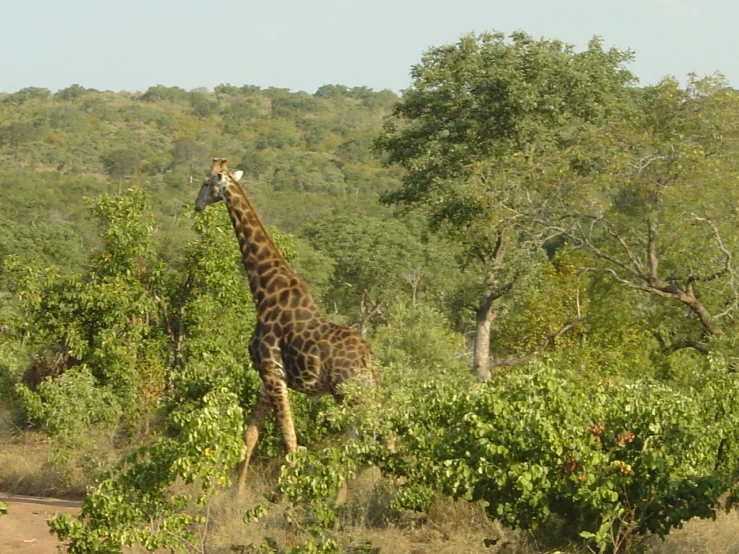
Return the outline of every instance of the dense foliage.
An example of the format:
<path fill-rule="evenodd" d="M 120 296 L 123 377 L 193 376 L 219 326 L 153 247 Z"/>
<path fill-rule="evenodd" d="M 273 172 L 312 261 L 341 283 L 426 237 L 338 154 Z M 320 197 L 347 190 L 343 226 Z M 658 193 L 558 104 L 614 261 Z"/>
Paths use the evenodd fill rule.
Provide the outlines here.
<path fill-rule="evenodd" d="M 300 539 L 283 547 L 271 539 L 250 547 L 255 552 L 339 552 L 343 548 L 337 492 L 366 466 L 376 466 L 386 475 L 392 514 L 427 510 L 436 495 L 481 502 L 488 516 L 512 527 L 548 531 L 602 552 L 627 551 L 641 534 L 665 535 L 692 517 L 709 518 L 736 498 L 739 453 L 736 253 L 739 246 L 736 193 L 739 98 L 719 76 L 690 78 L 685 88 L 672 79 L 639 89 L 627 67 L 632 55 L 593 40 L 584 51 L 519 33 L 472 35 L 427 53 L 413 71 L 413 85 L 401 95 L 327 84 L 313 94 L 219 84 L 213 91 L 154 86 L 143 93 L 101 92 L 74 85 L 54 93 L 37 87 L 0 95 L 0 398 L 15 428 L 31 427 L 51 438 L 56 467 L 83 469 L 92 483 L 79 518 L 59 517 L 50 524 L 73 552 L 114 552 L 137 543 L 150 550 L 203 551 L 209 501 L 229 483 L 229 471 L 243 455 L 241 428 L 261 386 L 246 351 L 256 317 L 230 222 L 222 206 L 196 214 L 190 210 L 207 158 L 218 155 L 245 172 L 245 188 L 286 260 L 303 276 L 330 320 L 357 328 L 368 338 L 383 370 L 382 388 L 371 393 L 347 387 L 344 405 L 294 395 L 291 399 L 300 447 L 275 480 L 273 493 L 243 516 L 250 521 L 279 510 Z M 279 437 L 268 420 L 256 457 L 282 456 Z M 343 440 L 347 426 L 361 438 Z"/>

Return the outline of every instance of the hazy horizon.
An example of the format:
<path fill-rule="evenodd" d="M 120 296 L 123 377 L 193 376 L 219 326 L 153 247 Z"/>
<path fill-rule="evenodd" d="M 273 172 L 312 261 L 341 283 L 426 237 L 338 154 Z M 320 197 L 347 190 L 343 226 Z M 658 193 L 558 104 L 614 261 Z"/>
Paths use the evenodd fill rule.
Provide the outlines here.
<path fill-rule="evenodd" d="M 314 2 L 213 0 L 206 7 L 193 0 L 133 0 L 116 2 L 30 0 L 5 8 L 6 20 L 12 22 L 0 37 L 2 51 L 18 53 L 4 60 L 5 69 L 0 77 L 0 91 L 11 93 L 27 87 L 43 87 L 55 91 L 75 84 L 100 90 L 142 92 L 154 85 L 177 86 L 189 90 L 226 84 L 284 88 L 312 93 L 323 85 L 367 86 L 375 90 L 389 89 L 398 92 L 411 84 L 410 69 L 429 48 L 457 41 L 463 34 L 488 30 L 509 33 L 520 30 L 539 38 L 558 39 L 582 49 L 595 34 L 603 38 L 606 46 L 634 50 L 637 59 L 630 67 L 644 85 L 654 84 L 669 74 L 682 80 L 689 71 L 704 75 L 720 70 L 734 86 L 739 85 L 739 62 L 735 55 L 734 30 L 739 22 L 739 5 L 725 0 L 627 0 L 617 3 L 588 0 L 553 0 L 546 3 L 524 0 L 514 3 L 491 0 L 459 0 L 453 4 L 436 0 L 380 0 L 370 3 L 318 0 Z"/>

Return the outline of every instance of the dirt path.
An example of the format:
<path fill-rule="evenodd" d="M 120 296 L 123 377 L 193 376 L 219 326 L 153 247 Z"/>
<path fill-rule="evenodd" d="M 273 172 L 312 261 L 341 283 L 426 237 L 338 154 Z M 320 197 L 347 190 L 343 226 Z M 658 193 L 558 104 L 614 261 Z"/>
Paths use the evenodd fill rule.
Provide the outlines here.
<path fill-rule="evenodd" d="M 41 498 L 13 495 L 0 492 L 0 500 L 8 504 L 8 514 L 0 517 L 0 553 L 17 554 L 54 554 L 58 552 L 59 543 L 55 537 L 50 534 L 46 521 L 49 517 L 61 512 L 74 514 L 78 512 L 81 502 L 48 498 Z"/>

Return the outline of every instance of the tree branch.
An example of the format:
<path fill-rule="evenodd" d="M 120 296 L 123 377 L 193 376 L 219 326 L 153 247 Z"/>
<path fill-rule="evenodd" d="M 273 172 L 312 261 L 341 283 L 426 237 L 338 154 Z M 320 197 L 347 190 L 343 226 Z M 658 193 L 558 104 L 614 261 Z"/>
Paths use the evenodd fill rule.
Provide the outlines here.
<path fill-rule="evenodd" d="M 698 318 L 704 329 L 713 337 L 723 337 L 726 333 L 715 323 L 715 318 L 695 294 L 692 287 L 694 281 L 686 283 L 683 289 L 675 283 L 675 279 L 659 279 L 655 223 L 648 220 L 647 231 L 648 235 L 647 246 L 647 255 L 649 266 L 649 274 L 644 273 L 639 262 L 620 233 L 614 230 L 605 218 L 598 216 L 584 216 L 591 221 L 591 231 L 587 234 L 578 223 L 573 230 L 558 226 L 564 236 L 572 240 L 575 245 L 586 248 L 590 253 L 627 273 L 632 278 L 627 278 L 621 275 L 612 267 L 605 267 L 601 269 L 610 275 L 619 283 L 632 289 L 679 301 L 689 308 Z M 593 236 L 592 228 L 597 223 L 602 223 L 605 231 L 619 243 L 629 259 L 629 263 L 602 250 L 589 238 Z M 713 228 L 719 248 L 724 255 L 725 263 L 724 271 L 733 275 L 731 265 L 731 253 L 724 245 L 717 227 L 708 219 L 695 217 L 700 220 L 707 221 Z M 549 228 L 554 228 L 550 222 L 538 220 L 539 224 Z M 568 219 L 583 218 L 580 214 L 567 216 Z M 739 300 L 736 293 L 735 298 Z"/>
<path fill-rule="evenodd" d="M 658 259 L 656 243 L 656 222 L 649 216 L 647 223 L 647 253 L 649 269 L 650 284 L 658 280 L 658 267 L 659 263 Z"/>
<path fill-rule="evenodd" d="M 707 223 L 713 231 L 714 236 L 719 249 L 722 252 L 724 259 L 723 267 L 715 272 L 705 276 L 699 276 L 691 275 L 686 278 L 686 286 L 698 281 L 708 282 L 715 280 L 724 275 L 731 274 L 733 279 L 732 263 L 733 259 L 733 254 L 725 245 L 718 228 L 714 222 L 708 218 L 699 216 L 692 214 L 694 218 L 698 221 Z"/>
<path fill-rule="evenodd" d="M 690 339 L 672 340 L 669 345 L 661 333 L 655 331 L 652 333 L 659 344 L 661 353 L 667 356 L 681 349 L 691 348 L 703 354 L 708 354 L 710 350 L 708 345 L 702 342 Z"/>
<path fill-rule="evenodd" d="M 539 345 L 529 352 L 521 356 L 508 356 L 501 358 L 490 357 L 490 363 L 492 366 L 503 367 L 511 367 L 520 365 L 532 359 L 537 355 L 547 349 L 553 342 L 557 338 L 583 322 L 587 318 L 579 318 L 566 324 L 556 331 L 548 335 Z"/>

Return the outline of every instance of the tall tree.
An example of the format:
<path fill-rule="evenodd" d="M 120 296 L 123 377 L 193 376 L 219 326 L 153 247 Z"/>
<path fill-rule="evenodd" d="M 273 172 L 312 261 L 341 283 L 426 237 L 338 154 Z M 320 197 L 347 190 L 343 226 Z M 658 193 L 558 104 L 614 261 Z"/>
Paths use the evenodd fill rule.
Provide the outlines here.
<path fill-rule="evenodd" d="M 188 167 L 189 175 L 189 183 L 192 185 L 195 168 L 202 165 L 208 151 L 206 146 L 193 140 L 185 139 L 181 139 L 174 142 L 173 153 L 173 157 L 175 164 L 182 164 Z"/>
<path fill-rule="evenodd" d="M 611 124 L 607 129 L 584 132 L 574 159 L 576 174 L 568 186 L 576 192 L 565 202 L 555 198 L 542 225 L 566 237 L 572 245 L 591 254 L 593 266 L 621 285 L 642 295 L 642 321 L 666 355 L 686 347 L 705 354 L 726 341 L 739 307 L 737 208 L 739 199 L 735 184 L 739 163 L 735 154 L 739 141 L 739 96 L 718 76 L 699 79 L 693 75 L 684 89 L 672 78 L 643 90 L 633 116 Z"/>
<path fill-rule="evenodd" d="M 344 216 L 319 221 L 305 227 L 302 232 L 313 248 L 329 257 L 334 263 L 328 286 L 321 299 L 328 308 L 347 315 L 363 336 L 375 322 L 387 320 L 389 307 L 400 298 L 407 296 L 414 305 L 421 295 L 438 296 L 442 295 L 444 267 L 454 255 L 442 246 L 441 241 L 425 242 L 402 222 L 394 219 L 385 220 L 363 216 Z"/>
<path fill-rule="evenodd" d="M 21 146 L 35 139 L 38 133 L 36 129 L 31 123 L 23 122 L 16 122 L 3 126 L 0 130 L 0 144 L 8 144 L 12 149 L 14 169 L 17 169 L 18 160 Z"/>
<path fill-rule="evenodd" d="M 473 371 L 480 380 L 490 377 L 489 354 L 491 328 L 506 299 L 512 294 L 518 277 L 540 254 L 540 238 L 526 231 L 527 220 L 510 207 L 534 206 L 526 200 L 544 190 L 550 180 L 562 174 L 562 155 L 570 149 L 581 131 L 617 117 L 629 103 L 629 86 L 635 79 L 624 65 L 632 59 L 630 52 L 603 48 L 601 40 L 594 38 L 582 53 L 557 40 L 537 40 L 519 31 L 508 38 L 499 32 L 463 36 L 458 43 L 431 49 L 411 71 L 415 82 L 402 96 L 375 147 L 387 154 L 387 162 L 398 164 L 407 169 L 401 188 L 385 195 L 384 201 L 408 207 L 423 206 L 428 212 L 431 224 L 448 231 L 467 247 L 468 262 L 476 264 L 482 274 L 477 306 Z"/>
<path fill-rule="evenodd" d="M 110 177 L 114 179 L 121 179 L 132 176 L 136 172 L 140 158 L 140 154 L 135 150 L 127 148 L 118 148 L 110 152 L 102 158 L 103 164 Z"/>

